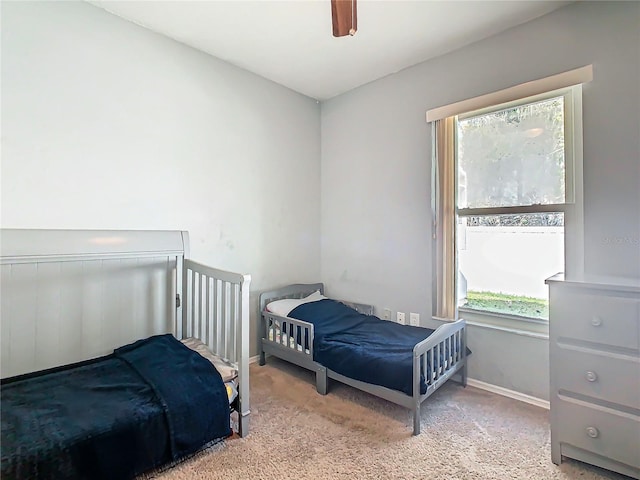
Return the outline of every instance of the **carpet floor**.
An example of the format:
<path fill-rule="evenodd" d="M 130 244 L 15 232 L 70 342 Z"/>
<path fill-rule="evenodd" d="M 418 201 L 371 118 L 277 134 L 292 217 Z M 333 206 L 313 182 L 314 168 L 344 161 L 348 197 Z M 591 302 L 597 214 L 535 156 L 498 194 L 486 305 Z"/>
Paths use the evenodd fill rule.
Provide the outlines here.
<path fill-rule="evenodd" d="M 331 382 L 328 396 L 317 394 L 312 373 L 271 357 L 266 366 L 251 365 L 251 429 L 249 437 L 231 439 L 214 446 L 171 468 L 144 477 L 162 480 L 201 479 L 278 479 L 428 479 L 579 479 L 586 480 L 628 478 L 569 459 L 559 467 L 551 462 L 548 411 L 537 407 L 470 387 L 464 388 L 450 381 L 423 404 L 421 419 L 422 434 L 412 437 L 412 416 L 408 410 L 336 382 Z"/>

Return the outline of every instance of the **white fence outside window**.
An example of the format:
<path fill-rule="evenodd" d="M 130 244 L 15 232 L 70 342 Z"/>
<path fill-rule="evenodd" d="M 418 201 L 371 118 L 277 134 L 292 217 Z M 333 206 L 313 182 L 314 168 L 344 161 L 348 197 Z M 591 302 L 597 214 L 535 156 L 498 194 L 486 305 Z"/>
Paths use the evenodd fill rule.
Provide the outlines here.
<path fill-rule="evenodd" d="M 459 287 L 459 300 L 465 297 L 467 291 L 485 291 L 548 299 L 547 285 L 543 282 L 547 278 L 564 270 L 564 227 L 511 227 L 459 226 L 458 243 L 458 253 L 459 271 L 464 276 Z M 466 290 L 463 289 L 466 279 Z"/>

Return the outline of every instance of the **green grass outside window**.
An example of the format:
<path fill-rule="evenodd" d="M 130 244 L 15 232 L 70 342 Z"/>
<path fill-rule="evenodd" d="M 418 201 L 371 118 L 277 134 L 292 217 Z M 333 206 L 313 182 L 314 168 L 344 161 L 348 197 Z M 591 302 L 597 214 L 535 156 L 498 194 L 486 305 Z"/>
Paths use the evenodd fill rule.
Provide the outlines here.
<path fill-rule="evenodd" d="M 548 319 L 548 301 L 545 299 L 491 292 L 468 291 L 466 302 L 462 307 L 476 310 L 520 316 L 538 319 Z"/>

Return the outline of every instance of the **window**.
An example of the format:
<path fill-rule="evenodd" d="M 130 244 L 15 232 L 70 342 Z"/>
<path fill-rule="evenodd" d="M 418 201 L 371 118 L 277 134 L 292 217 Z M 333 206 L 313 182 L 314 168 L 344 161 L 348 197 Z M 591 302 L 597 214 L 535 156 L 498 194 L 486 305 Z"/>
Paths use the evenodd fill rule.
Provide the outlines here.
<path fill-rule="evenodd" d="M 562 271 L 568 278 L 582 273 L 582 84 L 592 79 L 592 66 L 567 72 L 428 111 L 426 120 L 433 123 L 433 138 L 432 199 L 434 231 L 434 317 L 457 318 L 459 308 L 468 320 L 517 328 L 527 325 L 539 333 L 548 320 L 548 297 L 545 278 Z"/>
<path fill-rule="evenodd" d="M 573 152 L 565 140 L 565 132 L 573 129 L 573 123 L 565 119 L 565 108 L 572 103 L 572 90 L 562 94 L 557 93 L 456 116 L 456 211 L 457 307 L 542 320 L 548 320 L 548 294 L 544 279 L 565 270 L 564 247 L 564 206 L 573 202 Z"/>

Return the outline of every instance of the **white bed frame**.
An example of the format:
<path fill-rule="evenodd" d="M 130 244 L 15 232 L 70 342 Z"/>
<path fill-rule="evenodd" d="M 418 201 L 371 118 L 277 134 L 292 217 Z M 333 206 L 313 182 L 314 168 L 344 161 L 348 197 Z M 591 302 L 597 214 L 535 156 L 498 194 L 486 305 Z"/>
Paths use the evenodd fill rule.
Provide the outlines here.
<path fill-rule="evenodd" d="M 179 339 L 196 337 L 206 344 L 212 352 L 232 364 L 238 371 L 238 432 L 240 436 L 248 435 L 250 409 L 249 380 L 249 298 L 250 276 L 216 269 L 189 260 L 189 239 L 186 231 L 43 230 L 1 229 L 0 234 L 0 264 L 1 272 L 0 295 L 0 373 L 3 378 L 86 360 L 111 353 L 115 348 L 152 335 L 171 333 Z"/>
<path fill-rule="evenodd" d="M 462 319 L 440 326 L 427 338 L 413 347 L 413 396 L 399 391 L 349 378 L 331 370 L 313 360 L 314 324 L 288 317 L 283 317 L 267 311 L 266 306 L 269 302 L 287 298 L 303 298 L 318 290 L 324 295 L 324 286 L 321 282 L 315 284 L 296 284 L 270 291 L 261 294 L 259 303 L 261 322 L 260 365 L 266 364 L 266 354 L 270 354 L 315 372 L 317 392 L 325 396 L 328 391 L 328 379 L 333 379 L 412 410 L 413 414 L 413 435 L 420 434 L 420 405 L 456 373 L 460 373 L 460 383 L 465 387 L 467 382 L 466 353 L 466 322 Z M 368 316 L 374 314 L 373 306 L 346 301 L 341 302 Z M 290 341 L 292 337 L 309 338 L 308 350 Z M 288 335 L 276 335 L 275 330 L 283 324 L 287 323 Z M 427 387 L 426 393 L 420 394 L 420 378 L 422 370 Z"/>

